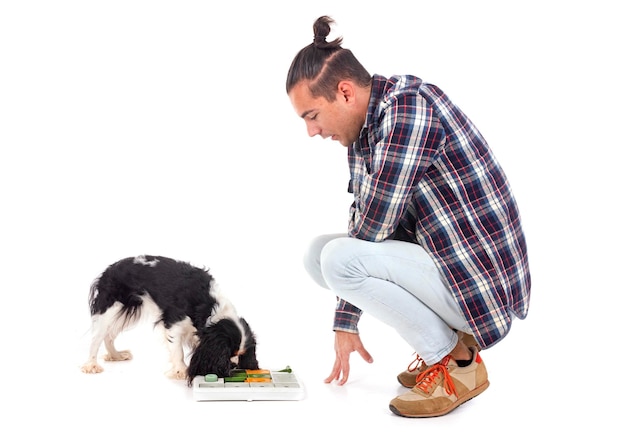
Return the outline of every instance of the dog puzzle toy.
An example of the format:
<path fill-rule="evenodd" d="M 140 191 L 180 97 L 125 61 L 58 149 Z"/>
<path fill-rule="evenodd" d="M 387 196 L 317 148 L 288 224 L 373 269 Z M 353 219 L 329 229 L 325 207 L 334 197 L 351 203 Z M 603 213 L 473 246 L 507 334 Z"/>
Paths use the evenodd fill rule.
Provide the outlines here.
<path fill-rule="evenodd" d="M 303 384 L 289 366 L 277 371 L 263 369 L 247 370 L 238 369 L 233 371 L 229 377 L 220 378 L 215 374 L 210 374 L 194 377 L 192 384 L 194 399 L 198 401 L 243 401 L 266 400 L 300 400 L 304 398 L 305 392 Z"/>

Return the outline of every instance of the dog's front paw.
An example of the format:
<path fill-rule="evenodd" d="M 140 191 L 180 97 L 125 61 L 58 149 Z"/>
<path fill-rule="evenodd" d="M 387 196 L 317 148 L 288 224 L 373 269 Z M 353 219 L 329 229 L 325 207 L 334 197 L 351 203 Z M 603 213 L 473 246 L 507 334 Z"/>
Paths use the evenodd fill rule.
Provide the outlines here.
<path fill-rule="evenodd" d="M 104 370 L 101 366 L 94 362 L 89 362 L 85 363 L 81 368 L 82 373 L 94 374 L 103 372 Z"/>
<path fill-rule="evenodd" d="M 165 373 L 168 378 L 174 379 L 181 380 L 187 379 L 187 373 L 185 369 L 173 368 L 172 369 Z"/>
<path fill-rule="evenodd" d="M 117 351 L 114 353 L 110 353 L 105 355 L 104 358 L 105 361 L 122 361 L 131 360 L 133 357 L 130 351 L 126 350 L 122 351 Z"/>

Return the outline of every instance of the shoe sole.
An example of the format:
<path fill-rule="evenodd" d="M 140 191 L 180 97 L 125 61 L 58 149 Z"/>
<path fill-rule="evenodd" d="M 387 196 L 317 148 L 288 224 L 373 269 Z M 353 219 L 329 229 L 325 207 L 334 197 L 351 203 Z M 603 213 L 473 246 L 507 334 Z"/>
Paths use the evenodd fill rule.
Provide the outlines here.
<path fill-rule="evenodd" d="M 445 410 L 440 412 L 431 413 L 425 414 L 411 414 L 401 413 L 397 408 L 390 404 L 389 409 L 395 414 L 402 417 L 413 418 L 422 418 L 437 417 L 442 416 L 449 413 L 461 405 L 482 393 L 489 387 L 489 381 L 487 381 L 482 385 L 469 392 L 462 398 L 457 399 L 457 401 Z"/>

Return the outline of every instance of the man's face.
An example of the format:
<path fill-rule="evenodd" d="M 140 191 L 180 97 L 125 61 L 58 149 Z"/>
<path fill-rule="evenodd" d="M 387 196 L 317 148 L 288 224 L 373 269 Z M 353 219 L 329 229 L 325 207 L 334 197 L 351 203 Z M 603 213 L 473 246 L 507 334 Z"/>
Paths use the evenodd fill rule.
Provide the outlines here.
<path fill-rule="evenodd" d="M 329 102 L 325 97 L 313 97 L 306 81 L 301 81 L 290 91 L 289 96 L 293 107 L 297 114 L 304 119 L 310 137 L 318 135 L 325 139 L 329 137 L 347 147 L 351 145 L 358 137 L 365 117 L 358 114 L 351 95 L 345 93 L 345 89 L 338 88 L 335 101 Z"/>

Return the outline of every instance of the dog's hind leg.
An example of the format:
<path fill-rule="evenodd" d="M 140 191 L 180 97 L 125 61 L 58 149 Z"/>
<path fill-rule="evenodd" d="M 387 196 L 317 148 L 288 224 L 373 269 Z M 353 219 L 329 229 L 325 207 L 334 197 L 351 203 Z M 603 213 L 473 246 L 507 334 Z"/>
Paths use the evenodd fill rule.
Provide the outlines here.
<path fill-rule="evenodd" d="M 97 356 L 98 352 L 106 334 L 106 320 L 103 319 L 103 315 L 94 315 L 92 318 L 92 338 L 89 351 L 89 359 L 81 366 L 81 371 L 85 373 L 101 373 L 104 369 L 97 363 Z"/>
<path fill-rule="evenodd" d="M 109 361 L 114 360 L 130 360 L 132 356 L 129 351 L 117 351 L 113 343 L 116 336 L 124 329 L 124 325 L 120 320 L 119 316 L 121 308 L 121 304 L 117 303 L 102 314 L 96 314 L 92 316 L 92 340 L 90 346 L 88 360 L 81 366 L 81 371 L 85 373 L 101 373 L 104 369 L 98 363 L 97 358 L 100 347 L 104 341 L 108 354 L 103 358 Z"/>
<path fill-rule="evenodd" d="M 80 369 L 85 373 L 101 373 L 104 369 L 97 363 L 97 356 L 101 345 L 104 341 L 108 354 L 103 358 L 106 360 L 127 360 L 133 358 L 128 351 L 117 351 L 113 344 L 115 338 L 123 328 L 123 323 L 120 323 L 120 316 L 121 304 L 117 303 L 109 308 L 102 314 L 96 314 L 92 316 L 92 340 L 90 346 L 88 359 Z"/>
<path fill-rule="evenodd" d="M 107 335 L 104 340 L 105 346 L 108 353 L 103 357 L 105 361 L 121 361 L 130 360 L 133 358 L 131 352 L 128 350 L 119 351 L 115 348 L 114 343 L 116 336 Z"/>
<path fill-rule="evenodd" d="M 107 325 L 107 330 L 103 340 L 107 351 L 107 354 L 103 357 L 105 361 L 123 361 L 132 359 L 132 353 L 128 350 L 118 351 L 115 347 L 114 342 L 118 335 L 123 331 L 132 327 L 138 320 L 133 316 L 127 317 L 120 305 L 116 304 L 103 315 L 109 318 L 109 322 Z"/>

